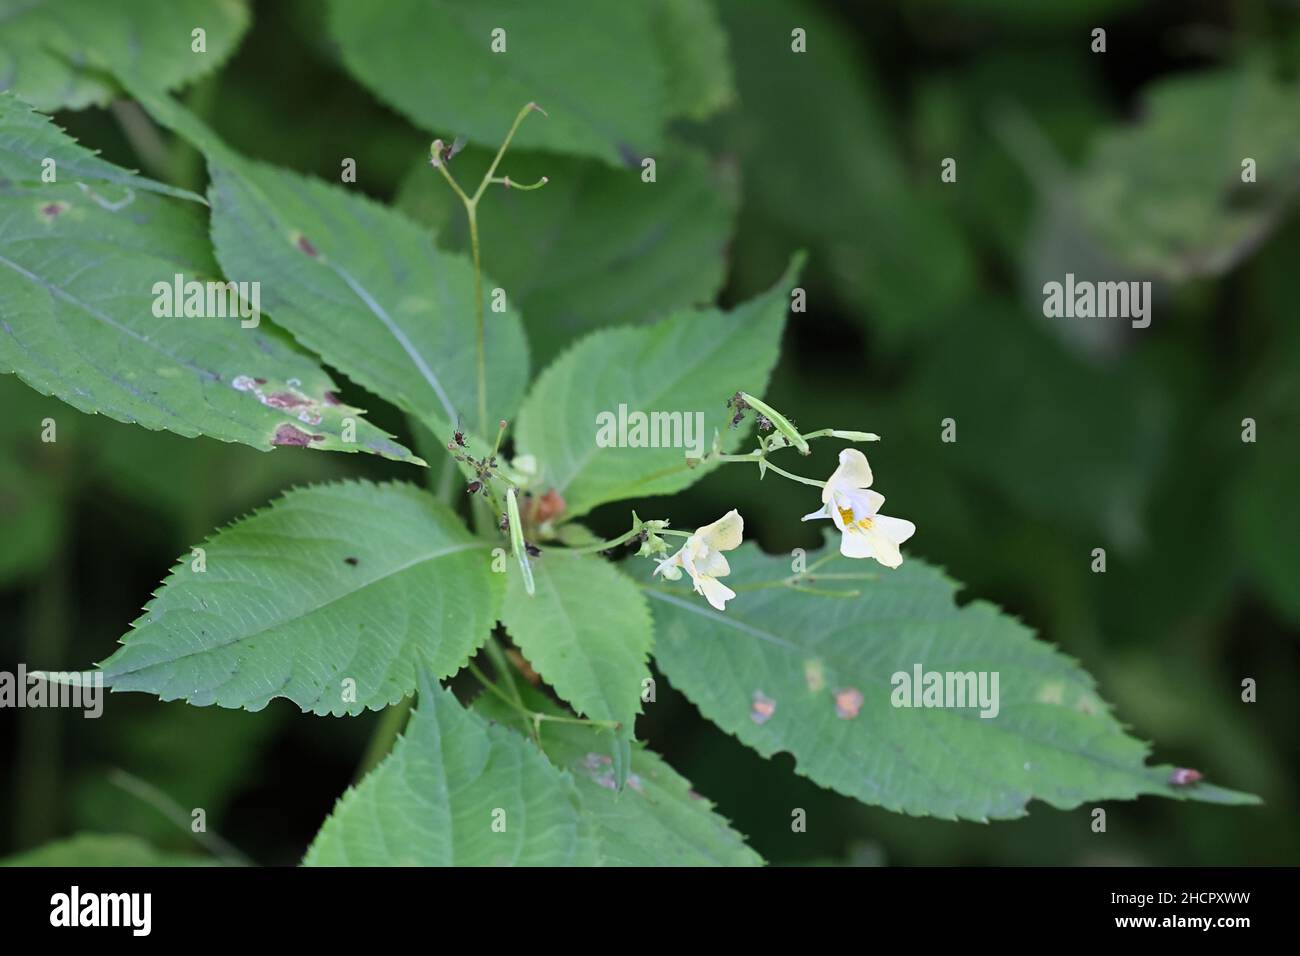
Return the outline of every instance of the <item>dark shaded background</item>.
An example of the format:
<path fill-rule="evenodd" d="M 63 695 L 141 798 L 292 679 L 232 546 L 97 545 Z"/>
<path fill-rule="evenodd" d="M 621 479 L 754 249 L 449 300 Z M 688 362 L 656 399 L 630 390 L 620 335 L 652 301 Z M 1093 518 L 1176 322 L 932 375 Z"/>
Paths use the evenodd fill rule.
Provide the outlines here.
<path fill-rule="evenodd" d="M 808 427 L 864 428 L 884 435 L 871 460 L 889 479 L 891 513 L 913 517 L 920 529 L 908 550 L 946 567 L 974 595 L 997 602 L 1083 663 L 1139 737 L 1155 741 L 1158 757 L 1263 797 L 1264 807 L 1234 809 L 1150 799 L 1108 806 L 1108 834 L 1092 834 L 1088 806 L 1065 814 L 1034 803 L 1027 819 L 984 826 L 900 817 L 841 798 L 795 775 L 788 757 L 766 762 L 702 720 L 688 703 L 666 690 L 637 729 L 774 863 L 1300 863 L 1296 799 L 1300 515 L 1295 478 L 1300 446 L 1300 334 L 1294 310 L 1300 227 L 1290 202 L 1300 176 L 1299 17 L 1296 3 L 956 0 L 839 4 L 724 0 L 739 99 L 724 115 L 677 134 L 704 146 L 742 190 L 724 303 L 765 288 L 797 247 L 809 249 L 809 315 L 793 317 L 771 400 Z M 421 479 L 386 462 L 284 449 L 271 453 L 154 433 L 79 414 L 4 377 L 0 389 L 0 663 L 78 669 L 106 657 L 178 554 L 290 485 L 348 475 Z M 255 715 L 122 695 L 102 721 L 51 711 L 5 712 L 0 720 L 0 856 L 75 831 L 136 833 L 165 848 L 192 849 L 189 835 L 108 777 L 122 767 L 185 807 L 206 807 L 210 825 L 260 863 L 294 863 L 353 774 L 376 720 L 305 717 L 284 700 Z M 186 101 L 247 155 L 335 179 L 340 155 L 356 156 L 367 192 L 391 201 L 429 139 L 377 102 L 338 67 L 314 3 L 261 1 L 239 54 L 215 76 L 188 91 Z M 722 471 L 673 503 L 674 524 L 693 527 L 736 505 L 769 551 L 817 544 L 818 528 L 791 522 L 790 485 Z M 1068 272 L 1161 279 L 1152 328 L 1042 319 L 1040 283 Z M 126 166 L 141 165 L 108 111 L 59 115 L 71 133 Z M 1244 116 L 1215 91 L 1246 73 L 1288 92 Z M 787 43 L 791 23 L 809 30 L 810 54 L 774 71 L 762 44 Z M 199 186 L 202 164 L 179 147 L 171 154 L 173 179 Z M 50 411 L 60 423 L 57 444 L 35 444 L 28 425 Z M 625 506 L 598 511 L 592 525 L 612 535 L 626 528 Z M 1257 189 L 1237 183 L 1239 158 L 1261 153 Z M 404 436 L 402 417 L 371 396 L 372 419 Z M 939 183 L 940 159 L 958 158 L 958 183 Z M 790 807 L 808 809 L 808 833 L 790 833 Z M 835 449 L 822 449 L 804 471 L 829 472 Z M 1106 54 L 1089 52 L 1092 27 L 1108 29 Z M 1258 703 L 1239 701 L 1244 677 L 1259 681 Z M 956 419 L 958 442 L 940 443 L 940 420 Z M 1257 419 L 1258 442 L 1240 441 L 1242 418 Z M 1089 571 L 1094 547 L 1108 551 L 1107 573 Z"/>

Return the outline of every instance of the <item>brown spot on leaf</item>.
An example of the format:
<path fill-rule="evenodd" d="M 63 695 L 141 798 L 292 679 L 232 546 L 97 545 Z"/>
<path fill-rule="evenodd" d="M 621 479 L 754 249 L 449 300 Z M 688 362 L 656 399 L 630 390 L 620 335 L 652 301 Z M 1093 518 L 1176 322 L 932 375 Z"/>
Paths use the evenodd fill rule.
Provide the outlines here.
<path fill-rule="evenodd" d="M 290 424 L 286 423 L 278 427 L 272 440 L 273 445 L 307 446 L 313 441 L 320 441 L 324 439 L 323 435 L 310 434 L 301 430 Z"/>
<path fill-rule="evenodd" d="M 767 722 L 773 715 L 776 709 L 776 701 L 764 695 L 762 691 L 756 690 L 753 695 L 750 717 L 757 724 L 761 725 Z"/>
<path fill-rule="evenodd" d="M 543 524 L 563 514 L 566 508 L 566 503 L 562 496 L 551 488 L 533 502 L 531 519 L 530 524 L 537 525 Z"/>
<path fill-rule="evenodd" d="M 344 557 L 344 562 L 349 565 L 354 567 L 358 565 L 359 561 L 357 557 L 352 556 Z"/>
<path fill-rule="evenodd" d="M 607 755 L 588 751 L 583 760 L 583 767 L 593 781 L 600 786 L 610 790 L 617 791 L 617 786 L 612 767 L 612 759 Z"/>
<path fill-rule="evenodd" d="M 851 719 L 857 716 L 864 700 L 862 693 L 855 688 L 845 688 L 834 691 L 835 707 L 837 716 L 842 719 Z"/>
<path fill-rule="evenodd" d="M 41 206 L 40 211 L 41 216 L 47 220 L 52 221 L 64 212 L 70 207 L 68 203 L 61 201 L 52 201 Z"/>
<path fill-rule="evenodd" d="M 319 258 L 319 253 L 315 246 L 304 236 L 300 234 L 296 238 L 296 243 L 297 248 L 309 256 L 315 258 Z"/>
<path fill-rule="evenodd" d="M 326 404 L 336 406 L 342 404 L 340 397 L 335 391 L 325 391 L 323 399 Z"/>
<path fill-rule="evenodd" d="M 266 397 L 263 403 L 271 407 L 282 409 L 292 409 L 311 404 L 309 400 L 303 396 L 288 392 L 277 392 Z"/>

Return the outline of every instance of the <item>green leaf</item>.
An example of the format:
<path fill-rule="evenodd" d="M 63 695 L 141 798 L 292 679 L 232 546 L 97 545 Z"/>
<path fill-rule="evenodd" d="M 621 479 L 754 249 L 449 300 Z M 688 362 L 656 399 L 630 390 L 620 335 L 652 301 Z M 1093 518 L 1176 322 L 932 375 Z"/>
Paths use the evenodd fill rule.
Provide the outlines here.
<path fill-rule="evenodd" d="M 736 97 L 726 35 L 710 0 L 657 0 L 654 26 L 660 54 L 666 69 L 667 111 L 670 116 L 701 121 L 732 104 Z"/>
<path fill-rule="evenodd" d="M 656 659 L 664 674 L 711 720 L 766 757 L 787 750 L 796 760 L 796 771 L 833 790 L 895 811 L 953 819 L 989 820 L 1022 817 L 1031 798 L 1068 810 L 1087 801 L 1133 798 L 1141 794 L 1233 804 L 1257 803 L 1254 797 L 1202 783 L 1182 788 L 1170 784 L 1171 766 L 1146 766 L 1147 745 L 1128 736 L 1097 694 L 1092 679 L 1072 661 L 985 601 L 956 606 L 956 585 L 937 570 L 911 557 L 895 572 L 830 552 L 823 558 L 807 557 L 813 588 L 844 591 L 839 598 L 804 592 L 782 583 L 792 574 L 789 556 L 765 556 L 751 543 L 729 555 L 732 572 L 726 583 L 739 593 L 720 614 L 686 591 L 650 589 L 656 624 Z M 997 716 L 980 717 L 980 709 L 894 707 L 895 673 L 911 675 L 918 664 L 924 672 L 999 673 Z"/>
<path fill-rule="evenodd" d="M 613 169 L 597 161 L 511 152 L 501 167 L 515 182 L 532 183 L 546 175 L 549 183 L 541 190 L 522 192 L 495 187 L 479 206 L 478 225 L 484 248 L 484 263 L 525 317 L 530 346 L 539 365 L 551 360 L 576 337 L 595 328 L 657 317 L 679 308 L 711 302 L 726 276 L 725 254 L 738 204 L 737 179 L 728 168 L 713 167 L 701 152 L 677 145 L 659 159 L 655 183 L 643 183 L 637 171 Z M 438 246 L 463 252 L 470 247 L 464 208 L 443 180 L 423 162 L 405 179 L 398 201 L 399 208 L 435 229 Z M 491 161 L 491 153 L 470 146 L 453 163 L 457 175 L 474 182 Z"/>
<path fill-rule="evenodd" d="M 618 166 L 659 149 L 665 113 L 664 71 L 658 60 L 647 3 L 592 4 L 583 0 L 549 0 L 544 4 L 489 0 L 466 4 L 450 0 L 391 0 L 379 6 L 335 0 L 330 4 L 331 28 L 347 67 L 378 96 L 426 130 L 446 138 L 459 135 L 494 149 L 501 143 L 520 108 L 532 101 L 543 107 L 550 117 L 529 117 L 514 139 L 519 146 L 596 157 Z M 493 32 L 504 30 L 505 52 L 492 52 Z"/>
<path fill-rule="evenodd" d="M 597 721 L 617 721 L 630 734 L 641 707 L 642 682 L 650 677 L 647 661 L 653 638 L 650 613 L 638 588 L 626 575 L 602 558 L 548 549 L 532 561 L 537 592 L 530 598 L 519 575 L 509 574 L 501 621 L 530 664 L 575 711 Z"/>
<path fill-rule="evenodd" d="M 52 120 L 11 93 L 1 92 L 0 100 L 0 182 L 34 185 L 45 181 L 43 177 L 53 176 L 55 182 L 82 182 L 89 187 L 97 183 L 119 187 L 111 198 L 115 201 L 125 196 L 129 190 L 141 190 L 203 202 L 201 197 L 191 192 L 153 181 L 105 160 L 64 133 Z"/>
<path fill-rule="evenodd" d="M 1087 44 L 1073 42 L 1072 35 L 1063 43 L 1021 45 L 975 61 L 959 71 L 928 71 L 918 85 L 906 135 L 913 168 L 940 171 L 944 158 L 959 158 L 959 189 L 935 176 L 928 187 L 942 200 L 949 219 L 958 222 L 982 257 L 996 252 L 1010 267 L 1017 266 L 1034 241 L 1026 232 L 1041 201 L 1040 192 L 1054 184 L 1059 174 L 1051 156 L 1078 156 L 1109 117 L 1104 77 L 1091 67 L 1096 61 Z M 1004 94 L 1015 87 L 1014 105 Z"/>
<path fill-rule="evenodd" d="M 156 867 L 220 865 L 218 861 L 200 856 L 161 852 L 134 835 L 83 833 L 47 844 L 0 860 L 0 867 Z"/>
<path fill-rule="evenodd" d="M 898 337 L 931 327 L 946 307 L 962 301 L 974 284 L 975 268 L 953 216 L 911 180 L 914 168 L 901 151 L 887 94 L 874 79 L 849 28 L 821 4 L 776 0 L 721 0 L 718 5 L 734 54 L 738 93 L 743 106 L 710 126 L 710 140 L 719 151 L 743 147 L 744 221 L 738 237 L 737 262 L 749 259 L 749 245 L 775 232 L 781 251 L 795 244 L 816 249 L 814 263 L 832 273 L 838 292 L 871 318 L 874 335 Z M 791 30 L 797 26 L 807 31 L 807 53 L 791 51 Z M 940 170 L 928 167 L 917 175 L 932 183 Z M 762 257 L 770 268 L 779 251 Z"/>
<path fill-rule="evenodd" d="M 1078 185 L 1076 207 L 1085 224 L 1112 254 L 1135 271 L 1175 281 L 1226 272 L 1261 244 L 1290 207 L 1300 185 L 1300 117 L 1295 108 L 1297 87 L 1279 84 L 1260 68 L 1246 68 L 1182 75 L 1160 81 L 1145 91 L 1144 117 L 1140 123 L 1112 131 L 1097 141 Z M 1242 183 L 1244 159 L 1255 159 L 1257 182 Z M 1222 122 L 1206 123 L 1209 116 L 1221 118 Z"/>
<path fill-rule="evenodd" d="M 594 841 L 596 862 L 606 866 L 760 866 L 763 861 L 714 809 L 712 803 L 692 789 L 690 782 L 675 772 L 662 758 L 639 743 L 632 743 L 630 769 L 625 790 L 617 790 L 615 765 L 608 752 L 608 734 L 587 726 L 545 721 L 542 731 L 542 743 L 547 759 L 573 776 L 581 806 L 581 814 L 589 839 Z M 513 711 L 492 694 L 484 693 L 475 700 L 473 710 L 502 723 L 528 730 L 517 711 Z M 525 687 L 524 704 L 533 710 L 554 715 L 564 712 L 536 690 Z"/>
<path fill-rule="evenodd" d="M 769 291 L 729 312 L 709 309 L 679 313 L 650 326 L 599 331 L 578 342 L 539 377 L 521 409 L 516 439 L 520 452 L 535 454 L 543 470 L 543 483 L 566 499 L 565 517 L 576 517 L 604 502 L 672 492 L 692 484 L 710 470 L 707 466 L 688 468 L 685 458 L 709 451 L 715 430 L 725 431 L 723 448 L 735 448 L 741 433 L 728 429 L 727 398 L 740 389 L 761 395 L 777 358 L 790 292 L 803 260 L 797 256 L 783 277 Z M 629 412 L 680 412 L 682 439 L 690 427 L 692 443 L 703 443 L 701 447 L 601 447 L 597 440 L 601 413 L 618 416 L 621 404 Z M 704 435 L 694 434 L 697 412 L 703 416 Z"/>
<path fill-rule="evenodd" d="M 245 0 L 134 0 L 130 3 L 107 3 L 102 0 L 0 0 L 0 85 L 44 111 L 108 104 L 118 90 L 95 68 L 109 63 L 145 74 L 158 89 L 170 89 L 192 81 L 218 67 L 232 53 L 248 26 L 249 16 Z M 193 29 L 204 29 L 206 53 L 193 52 Z"/>
<path fill-rule="evenodd" d="M 379 766 L 340 798 L 306 854 L 304 866 L 454 866 L 495 865 L 556 866 L 582 862 L 587 844 L 580 840 L 580 820 L 573 781 L 550 765 L 527 740 L 462 708 L 452 694 L 422 677 L 419 703 L 402 737 Z"/>
<path fill-rule="evenodd" d="M 219 532 L 204 543 L 206 570 L 198 571 L 189 555 L 176 567 L 115 654 L 102 665 L 105 681 L 114 691 L 147 691 L 167 700 L 259 710 L 275 697 L 288 698 L 305 711 L 336 716 L 383 708 L 411 693 L 422 667 L 442 677 L 456 672 L 485 640 L 496 618 L 502 589 L 499 577 L 491 573 L 487 544 L 470 535 L 452 512 L 426 493 L 407 485 L 346 482 L 293 490 L 267 508 Z"/>
<path fill-rule="evenodd" d="M 156 284 L 220 279 L 209 248 L 201 206 L 158 194 L 175 192 L 101 161 L 14 97 L 0 94 L 0 347 L 0 373 L 13 372 L 42 394 L 55 396 L 82 411 L 191 437 L 201 434 L 266 450 L 280 444 L 301 444 L 318 450 L 367 451 L 398 460 L 420 460 L 338 400 L 335 383 L 316 363 L 260 328 L 246 327 L 241 318 L 155 316 Z M 56 182 L 43 182 L 42 156 L 56 158 Z"/>
<path fill-rule="evenodd" d="M 133 79 L 130 85 L 150 114 L 206 153 L 211 177 L 212 237 L 224 272 L 232 279 L 263 282 L 265 309 L 302 344 L 360 384 L 421 419 L 446 440 L 458 418 L 477 430 L 477 357 L 472 265 L 465 257 L 438 252 L 426 232 L 396 212 L 347 189 L 240 158 L 172 100 L 147 94 Z M 487 432 L 495 436 L 495 421 L 513 416 L 528 379 L 527 348 L 518 314 L 486 313 Z"/>

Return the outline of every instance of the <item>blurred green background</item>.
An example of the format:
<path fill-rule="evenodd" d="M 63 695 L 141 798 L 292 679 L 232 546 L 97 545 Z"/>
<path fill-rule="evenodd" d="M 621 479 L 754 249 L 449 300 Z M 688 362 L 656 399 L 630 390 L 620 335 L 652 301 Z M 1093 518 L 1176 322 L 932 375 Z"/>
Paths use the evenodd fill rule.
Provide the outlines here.
<path fill-rule="evenodd" d="M 871 429 L 886 439 L 870 451 L 891 511 L 920 526 L 909 552 L 946 567 L 965 595 L 997 602 L 1084 664 L 1137 736 L 1154 741 L 1160 759 L 1263 796 L 1263 807 L 1233 809 L 1153 800 L 1108 805 L 1108 833 L 1091 832 L 1089 807 L 1062 813 L 1034 803 L 1027 819 L 983 826 L 904 818 L 836 796 L 793 774 L 788 757 L 767 763 L 706 722 L 661 679 L 659 699 L 637 729 L 775 864 L 1300 864 L 1300 828 L 1296 826 L 1300 654 L 1300 8 L 1294 2 L 894 0 L 835 4 L 811 0 L 720 0 L 715 6 L 727 40 L 699 121 L 680 122 L 661 162 L 665 198 L 648 211 L 635 172 L 621 177 L 589 162 L 513 153 L 506 171 L 521 180 L 539 170 L 552 176 L 548 192 L 491 197 L 484 213 L 485 269 L 529 287 L 521 306 L 539 366 L 575 333 L 604 322 L 651 320 L 670 286 L 682 303 L 718 298 L 725 305 L 752 295 L 777 276 L 793 249 L 812 253 L 804 283 L 809 312 L 793 316 L 770 400 L 805 426 Z M 376 460 L 284 449 L 272 453 L 136 430 L 41 398 L 10 377 L 0 378 L 0 668 L 78 669 L 105 658 L 175 559 L 209 533 L 293 485 L 348 475 L 426 480 L 429 476 Z M 111 779 L 120 767 L 186 808 L 204 807 L 211 827 L 260 863 L 294 863 L 349 781 L 377 718 L 338 720 L 301 715 L 279 700 L 261 714 L 162 703 L 141 694 L 113 698 L 100 721 L 54 711 L 5 711 L 0 720 L 0 856 L 79 831 L 137 834 L 165 850 L 194 850 L 190 835 Z M 264 0 L 254 5 L 254 26 L 229 64 L 185 93 L 188 104 L 247 155 L 338 181 L 340 157 L 356 159 L 359 188 L 438 227 L 441 243 L 455 247 L 464 240 L 425 165 L 429 137 L 380 104 L 340 67 L 318 3 Z M 816 546 L 821 529 L 799 523 L 790 485 L 725 471 L 710 476 L 672 504 L 678 527 L 705 523 L 739 506 L 749 529 L 769 551 Z M 1157 283 L 1154 322 L 1044 320 L 1041 286 L 1071 273 Z M 61 113 L 58 122 L 120 164 L 143 165 L 135 144 L 109 110 Z M 571 274 L 539 270 L 526 245 L 575 207 L 592 222 L 555 256 Z M 203 167 L 191 153 L 169 145 L 165 168 L 145 171 L 196 187 Z M 351 400 L 383 426 L 410 437 L 409 425 L 389 407 L 351 386 Z M 628 252 L 621 268 L 597 262 L 609 288 L 582 274 L 585 257 L 620 245 Z M 623 505 L 597 511 L 592 526 L 613 536 L 627 527 Z M 830 473 L 834 448 L 803 463 L 808 474 Z M 808 53 L 789 54 L 794 25 L 808 31 Z M 790 809 L 808 810 L 808 832 L 790 832 Z M 58 442 L 39 442 L 41 419 L 57 420 Z M 940 182 L 940 161 L 957 159 L 957 182 Z M 1239 699 L 1243 678 L 1258 681 L 1258 703 Z M 1258 162 L 1258 182 L 1240 182 L 1240 161 Z M 1106 574 L 1091 573 L 1092 549 L 1106 548 Z M 1106 53 L 1091 53 L 1093 27 L 1105 27 Z M 1258 441 L 1241 441 L 1242 419 L 1257 421 Z M 954 419 L 957 441 L 940 441 L 942 419 Z"/>

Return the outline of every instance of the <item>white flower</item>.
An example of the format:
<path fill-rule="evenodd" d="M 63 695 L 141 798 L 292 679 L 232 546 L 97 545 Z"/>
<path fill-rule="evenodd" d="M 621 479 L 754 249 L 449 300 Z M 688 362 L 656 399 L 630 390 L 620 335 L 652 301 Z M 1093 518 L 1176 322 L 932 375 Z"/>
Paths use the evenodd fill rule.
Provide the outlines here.
<path fill-rule="evenodd" d="M 715 609 L 724 610 L 726 601 L 734 597 L 736 593 L 717 579 L 730 573 L 729 563 L 721 552 L 735 549 L 741 544 L 743 531 L 743 517 L 734 509 L 717 521 L 699 529 L 688 537 L 683 547 L 673 555 L 659 562 L 654 573 L 661 574 L 668 580 L 680 580 L 682 567 L 690 575 L 696 592 L 704 596 Z"/>
<path fill-rule="evenodd" d="M 823 506 L 818 511 L 804 516 L 803 521 L 830 517 L 842 534 L 841 554 L 854 558 L 874 558 L 886 567 L 895 568 L 903 562 L 899 546 L 915 533 L 915 524 L 906 520 L 878 514 L 885 497 L 868 489 L 874 478 L 864 454 L 856 449 L 849 448 L 840 451 L 838 467 L 828 480 L 822 494 Z"/>

